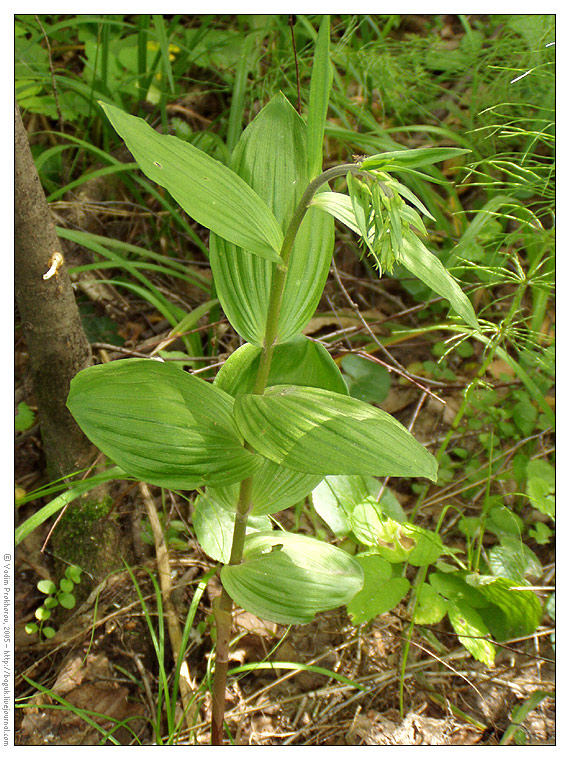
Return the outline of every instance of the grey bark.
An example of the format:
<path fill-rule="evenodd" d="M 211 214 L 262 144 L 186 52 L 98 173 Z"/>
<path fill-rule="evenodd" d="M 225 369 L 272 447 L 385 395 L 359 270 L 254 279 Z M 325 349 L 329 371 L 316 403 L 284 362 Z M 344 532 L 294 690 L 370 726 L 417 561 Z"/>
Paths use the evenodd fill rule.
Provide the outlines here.
<path fill-rule="evenodd" d="M 15 113 L 15 295 L 28 352 L 34 392 L 36 398 L 41 435 L 49 474 L 51 478 L 63 477 L 85 466 L 94 455 L 94 449 L 77 425 L 65 406 L 71 380 L 76 373 L 92 363 L 91 350 L 82 326 L 70 279 L 64 261 L 57 269 L 56 273 L 48 279 L 44 277 L 61 248 L 47 202 L 37 173 L 20 113 L 16 104 Z"/>
<path fill-rule="evenodd" d="M 83 328 L 70 279 L 62 254 L 54 223 L 37 173 L 20 113 L 16 104 L 15 115 L 15 294 L 28 354 L 46 465 L 51 479 L 65 477 L 93 463 L 97 452 L 78 426 L 66 407 L 70 381 L 81 370 L 92 364 L 91 349 Z M 79 565 L 87 574 L 75 594 L 80 599 L 86 596 L 92 586 L 120 565 L 118 525 L 108 516 L 109 505 L 104 488 L 100 487 L 69 505 L 52 538 L 53 552 L 58 559 Z M 58 263 L 53 276 L 43 277 Z"/>

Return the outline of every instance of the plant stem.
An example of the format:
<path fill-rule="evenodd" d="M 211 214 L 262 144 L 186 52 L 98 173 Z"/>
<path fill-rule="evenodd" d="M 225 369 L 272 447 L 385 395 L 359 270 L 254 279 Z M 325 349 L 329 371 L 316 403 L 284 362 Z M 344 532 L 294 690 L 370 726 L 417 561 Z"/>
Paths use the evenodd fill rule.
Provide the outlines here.
<path fill-rule="evenodd" d="M 334 178 L 359 171 L 360 163 L 352 163 L 330 168 L 313 180 L 307 187 L 294 213 L 284 238 L 280 254 L 283 262 L 274 271 L 269 298 L 268 311 L 262 356 L 261 357 L 253 393 L 261 395 L 264 391 L 267 383 L 273 352 L 278 339 L 278 331 L 281 307 L 285 286 L 288 266 L 296 236 L 312 199 L 319 188 Z"/>
<path fill-rule="evenodd" d="M 360 170 L 360 163 L 355 163 L 333 167 L 325 171 L 308 185 L 294 213 L 284 237 L 280 253 L 282 261 L 274 270 L 269 298 L 267 319 L 263 347 L 253 392 L 258 395 L 262 395 L 267 385 L 274 349 L 278 341 L 279 321 L 289 262 L 296 236 L 312 199 L 319 188 L 334 178 Z M 214 607 L 214 614 L 216 626 L 216 654 L 212 693 L 211 744 L 216 745 L 223 745 L 223 722 L 225 707 L 225 697 L 231 633 L 233 601 L 224 588 Z M 241 482 L 235 520 L 229 564 L 239 564 L 242 559 L 248 517 L 251 509 L 251 501 L 253 478 L 249 477 Z M 246 448 L 250 448 L 246 442 Z"/>

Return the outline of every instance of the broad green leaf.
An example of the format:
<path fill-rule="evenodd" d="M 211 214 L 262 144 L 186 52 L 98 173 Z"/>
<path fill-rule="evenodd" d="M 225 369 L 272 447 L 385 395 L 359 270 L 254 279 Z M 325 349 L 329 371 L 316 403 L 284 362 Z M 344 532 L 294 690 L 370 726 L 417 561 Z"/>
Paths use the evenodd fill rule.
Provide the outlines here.
<path fill-rule="evenodd" d="M 433 589 L 431 585 L 424 583 L 421 587 L 418 595 L 414 611 L 414 623 L 421 625 L 434 625 L 441 621 L 447 612 L 448 605 L 445 599 Z"/>
<path fill-rule="evenodd" d="M 360 233 L 360 228 L 356 219 L 351 199 L 348 195 L 338 192 L 324 191 L 315 195 L 309 204 L 321 209 L 332 215 L 359 235 Z"/>
<path fill-rule="evenodd" d="M 489 630 L 480 614 L 466 603 L 462 601 L 455 602 L 451 601 L 448 606 L 448 613 L 451 624 L 458 635 L 458 639 L 463 645 L 475 658 L 489 667 L 493 668 L 496 650 L 493 644 L 484 637 L 489 634 Z"/>
<path fill-rule="evenodd" d="M 447 299 L 456 313 L 472 328 L 479 329 L 478 321 L 471 303 L 456 281 L 436 256 L 428 250 L 415 234 L 411 233 L 405 237 L 401 251 L 400 264 L 441 296 Z"/>
<path fill-rule="evenodd" d="M 415 546 L 412 550 L 408 559 L 410 564 L 416 566 L 428 565 L 434 563 L 444 551 L 443 542 L 438 534 L 422 527 L 409 523 L 404 523 L 401 528 L 407 537 L 415 542 Z"/>
<path fill-rule="evenodd" d="M 432 587 L 441 595 L 446 599 L 456 602 L 463 601 L 471 607 L 476 608 L 482 608 L 487 606 L 487 601 L 480 591 L 467 583 L 464 578 L 464 574 L 458 572 L 450 573 L 443 573 L 435 572 L 430 574 L 429 581 Z"/>
<path fill-rule="evenodd" d="M 27 430 L 35 424 L 36 417 L 34 413 L 26 403 L 22 401 L 18 405 L 15 417 L 15 430 L 19 432 Z"/>
<path fill-rule="evenodd" d="M 303 500 L 321 480 L 321 475 L 301 473 L 286 468 L 267 459 L 263 459 L 261 464 L 253 475 L 253 479 L 250 514 L 255 515 L 269 515 L 296 504 Z M 240 487 L 238 483 L 228 485 L 209 487 L 206 492 L 221 506 L 225 509 L 235 513 Z"/>
<path fill-rule="evenodd" d="M 308 208 L 296 238 L 289 264 L 281 308 L 277 341 L 284 344 L 303 330 L 313 316 L 322 296 L 329 272 L 334 246 L 335 231 L 334 222 L 330 215 L 315 208 Z"/>
<path fill-rule="evenodd" d="M 525 585 L 528 578 L 538 578 L 543 572 L 542 565 L 534 552 L 524 544 L 520 537 L 503 535 L 500 540 L 500 545 L 492 547 L 488 552 L 488 563 L 492 574 L 499 577 L 504 577 L 514 581 L 521 585 Z"/>
<path fill-rule="evenodd" d="M 303 624 L 311 622 L 316 613 L 347 604 L 363 586 L 363 572 L 357 561 L 347 553 L 329 544 L 307 536 L 288 533 L 283 531 L 270 531 L 251 534 L 246 537 L 242 563 L 237 565 L 226 565 L 221 570 L 222 584 L 234 601 L 240 606 L 263 619 L 284 624 Z"/>
<path fill-rule="evenodd" d="M 76 584 L 79 584 L 81 581 L 81 574 L 82 572 L 80 567 L 71 565 L 71 566 L 66 567 L 65 572 L 65 576 L 71 580 Z"/>
<path fill-rule="evenodd" d="M 321 21 L 317 38 L 313 63 L 309 96 L 309 108 L 307 120 L 307 134 L 308 178 L 313 181 L 322 171 L 323 142 L 332 78 L 332 67 L 330 57 L 330 19 L 329 15 L 323 15 Z"/>
<path fill-rule="evenodd" d="M 466 149 L 439 147 L 432 147 L 430 148 L 422 148 L 391 151 L 366 157 L 361 163 L 362 169 L 369 170 L 396 170 L 402 168 L 410 169 L 430 165 L 451 159 L 472 152 Z"/>
<path fill-rule="evenodd" d="M 60 589 L 65 592 L 70 593 L 73 591 L 75 584 L 70 579 L 66 578 L 62 578 L 60 581 Z"/>
<path fill-rule="evenodd" d="M 204 484 L 221 484 L 235 482 L 251 475 L 261 460 L 246 450 L 232 417 L 233 398 L 202 380 L 164 363 L 148 359 L 126 359 L 85 369 L 73 378 L 67 403 L 69 409 L 88 438 L 128 474 L 146 482 L 169 488 L 192 489 Z"/>
<path fill-rule="evenodd" d="M 367 497 L 370 490 L 367 481 L 371 482 L 373 487 L 379 489 L 378 481 L 370 477 L 360 476 L 341 475 L 339 476 L 330 476 L 322 480 L 312 492 L 313 505 L 317 513 L 331 529 L 336 536 L 345 537 L 351 530 L 350 515 L 354 506 Z"/>
<path fill-rule="evenodd" d="M 542 522 L 536 522 L 533 527 L 529 529 L 529 536 L 533 538 L 536 543 L 540 545 L 544 545 L 549 543 L 551 538 L 555 534 L 549 526 Z"/>
<path fill-rule="evenodd" d="M 512 418 L 516 425 L 524 436 L 530 436 L 533 432 L 538 415 L 538 411 L 528 398 L 513 405 Z"/>
<path fill-rule="evenodd" d="M 477 591 L 490 603 L 489 610 L 485 615 L 485 619 L 494 637 L 501 642 L 511 638 L 533 634 L 541 621 L 542 611 L 540 601 L 532 590 L 515 590 L 514 587 L 521 584 L 505 578 L 497 578 L 493 576 L 481 576 L 471 575 L 466 577 L 469 584 L 473 584 L 473 590 Z M 498 608 L 500 614 L 490 614 L 493 608 Z"/>
<path fill-rule="evenodd" d="M 400 253 L 400 264 L 441 296 L 447 299 L 452 307 L 467 324 L 475 329 L 480 328 L 471 303 L 458 284 L 437 257 L 429 251 L 414 234 L 410 233 L 404 237 Z M 359 235 L 360 230 L 355 218 L 350 199 L 347 195 L 340 193 L 324 192 L 315 196 L 311 202 L 312 205 L 327 211 Z"/>
<path fill-rule="evenodd" d="M 327 388 L 342 393 L 346 393 L 346 386 L 338 368 L 324 347 L 303 336 L 298 336 L 291 341 L 275 348 L 268 381 L 269 385 L 288 383 Z M 297 503 L 306 497 L 321 479 L 320 475 L 308 474 L 292 471 L 265 458 L 253 477 L 253 485 L 251 514 L 256 515 L 274 513 Z M 240 393 L 250 393 L 253 388 L 262 349 L 247 343 L 232 354 L 220 370 L 214 382 L 215 386 L 234 396 Z M 214 499 L 227 509 L 235 510 L 239 489 L 237 484 L 208 489 Z"/>
<path fill-rule="evenodd" d="M 306 147 L 306 126 L 291 104 L 280 92 L 262 110 L 243 132 L 231 159 L 231 168 L 250 185 L 272 211 L 283 231 L 287 229 L 297 205 L 308 183 Z M 251 254 L 213 234 L 210 239 L 210 260 L 218 294 L 224 310 L 235 330 L 249 343 L 261 347 L 265 335 L 268 305 L 274 265 Z M 334 224 L 328 215 L 316 209 L 309 209 L 298 232 L 289 263 L 278 328 L 278 342 L 283 343 L 300 333 L 314 313 L 319 301 L 327 278 L 334 242 Z"/>
<path fill-rule="evenodd" d="M 532 505 L 541 512 L 554 520 L 555 516 L 555 498 L 552 493 L 552 489 L 548 482 L 538 477 L 533 477 L 527 481 L 526 491 Z"/>
<path fill-rule="evenodd" d="M 554 467 L 549 463 L 540 459 L 529 460 L 526 466 L 526 474 L 528 479 L 539 478 L 547 482 L 550 487 L 552 492 L 555 490 L 556 478 L 556 472 Z"/>
<path fill-rule="evenodd" d="M 274 350 L 267 386 L 290 384 L 322 388 L 342 394 L 347 394 L 346 384 L 337 366 L 326 349 L 320 344 L 300 334 L 285 344 L 278 345 Z M 214 381 L 214 385 L 235 397 L 240 393 L 251 393 L 254 386 L 262 349 L 250 344 L 245 344 L 231 354 L 218 373 Z"/>
<path fill-rule="evenodd" d="M 364 575 L 364 584 L 362 590 L 347 604 L 347 610 L 354 625 L 365 623 L 382 614 L 394 608 L 403 598 L 411 587 L 407 578 L 399 577 L 391 578 L 392 569 L 390 564 L 377 555 L 362 554 L 355 557 L 356 561 L 361 565 Z"/>
<path fill-rule="evenodd" d="M 504 505 L 500 505 L 490 509 L 485 523 L 485 529 L 494 533 L 500 538 L 503 536 L 510 536 L 521 537 L 524 530 L 524 522 L 516 513 Z"/>
<path fill-rule="evenodd" d="M 527 480 L 526 491 L 530 501 L 534 507 L 554 520 L 555 516 L 555 468 L 545 460 L 530 460 L 526 467 L 526 472 Z"/>
<path fill-rule="evenodd" d="M 352 531 L 357 539 L 368 546 L 373 547 L 377 553 L 391 563 L 397 563 L 406 561 L 415 566 L 427 565 L 436 561 L 443 552 L 443 543 L 437 534 L 409 523 L 399 523 L 384 515 L 379 504 L 373 499 L 369 497 L 354 507 L 351 516 Z"/>
<path fill-rule="evenodd" d="M 391 383 L 390 373 L 382 366 L 366 358 L 351 353 L 342 358 L 341 364 L 343 372 L 347 374 L 347 383 L 350 395 L 365 402 L 381 404 L 388 395 Z"/>
<path fill-rule="evenodd" d="M 199 495 L 195 501 L 192 520 L 197 539 L 201 547 L 207 555 L 217 562 L 228 563 L 230 559 L 235 519 L 235 509 L 233 514 L 226 510 L 216 503 L 214 499 L 209 498 L 210 490 L 207 496 Z M 271 524 L 268 517 L 248 517 L 246 533 L 271 530 Z"/>
<path fill-rule="evenodd" d="M 58 594 L 58 603 L 66 609 L 73 609 L 76 603 L 76 599 L 74 595 L 70 593 L 64 593 L 66 592 Z"/>
<path fill-rule="evenodd" d="M 130 115 L 110 104 L 100 104 L 115 129 L 125 142 L 144 174 L 150 179 L 168 190 L 172 196 L 192 218 L 218 235 L 258 256 L 274 261 L 280 261 L 279 253 L 283 237 L 280 227 L 273 214 L 252 188 L 231 170 L 191 144 L 171 135 L 163 135 L 154 130 L 143 119 Z"/>
<path fill-rule="evenodd" d="M 233 410 L 240 432 L 254 449 L 269 459 L 296 471 L 327 475 L 347 474 L 378 475 L 401 477 L 426 477 L 434 481 L 437 476 L 437 461 L 399 422 L 388 414 L 356 399 L 320 389 L 295 386 L 273 386 L 262 396 L 250 394 L 238 396 Z"/>
<path fill-rule="evenodd" d="M 338 476 L 328 476 L 312 491 L 312 499 L 315 510 L 330 528 L 336 536 L 346 536 L 351 530 L 351 514 L 356 506 L 370 497 L 376 502 L 381 491 L 381 498 L 379 503 L 382 513 L 399 522 L 405 522 L 406 516 L 393 492 L 387 486 L 382 490 L 381 483 L 373 477 L 357 475 L 342 475 Z"/>

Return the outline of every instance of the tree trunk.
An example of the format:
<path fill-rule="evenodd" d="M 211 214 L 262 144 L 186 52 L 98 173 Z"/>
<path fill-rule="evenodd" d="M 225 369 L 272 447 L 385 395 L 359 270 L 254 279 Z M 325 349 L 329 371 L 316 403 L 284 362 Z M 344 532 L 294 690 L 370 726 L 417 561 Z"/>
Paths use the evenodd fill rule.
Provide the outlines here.
<path fill-rule="evenodd" d="M 90 346 L 84 331 L 52 217 L 37 173 L 20 113 L 16 104 L 15 113 L 15 294 L 28 354 L 43 446 L 49 478 L 56 479 L 67 476 L 94 462 L 97 452 L 80 429 L 66 407 L 70 381 L 82 369 L 92 365 Z M 101 508 L 94 509 L 92 492 L 88 510 L 84 499 L 70 505 L 56 540 L 56 553 L 66 561 L 76 563 L 96 578 L 109 571 L 109 552 L 116 544 L 116 526 L 101 515 Z"/>
<path fill-rule="evenodd" d="M 45 457 L 50 477 L 55 478 L 66 476 L 83 467 L 94 457 L 93 448 L 75 422 L 65 405 L 70 381 L 75 374 L 92 363 L 90 347 L 83 329 L 68 273 L 61 252 L 61 247 L 30 150 L 27 135 L 16 105 L 15 122 L 15 292 L 24 335 L 28 351 Z M 62 262 L 53 276 L 44 280 L 55 254 L 56 264 L 58 251 Z"/>

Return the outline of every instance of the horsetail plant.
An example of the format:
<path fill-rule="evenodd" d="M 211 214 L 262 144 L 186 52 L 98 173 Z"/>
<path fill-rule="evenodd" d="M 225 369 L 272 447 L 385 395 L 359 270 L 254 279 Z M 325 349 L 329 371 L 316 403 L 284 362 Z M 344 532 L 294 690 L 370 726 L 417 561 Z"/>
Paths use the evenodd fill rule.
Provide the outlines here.
<path fill-rule="evenodd" d="M 166 189 L 191 217 L 210 230 L 210 260 L 217 296 L 230 323 L 245 343 L 229 357 L 212 383 L 162 362 L 145 359 L 126 359 L 84 369 L 72 381 L 67 405 L 87 436 L 129 476 L 170 489 L 201 490 L 195 502 L 194 525 L 201 546 L 220 566 L 222 592 L 215 602 L 216 652 L 213 685 L 212 744 L 222 744 L 225 693 L 233 603 L 265 619 L 284 624 L 308 624 L 316 613 L 349 604 L 366 586 L 367 565 L 338 547 L 312 537 L 273 529 L 269 516 L 304 499 L 327 476 L 386 476 L 437 479 L 437 461 L 396 419 L 371 405 L 350 396 L 341 372 L 324 347 L 301 334 L 318 305 L 330 267 L 334 241 L 334 216 L 360 235 L 380 274 L 398 262 L 446 299 L 470 329 L 478 329 L 474 309 L 458 285 L 418 236 L 425 230 L 420 214 L 430 215 L 420 201 L 391 175 L 395 171 L 410 170 L 467 152 L 451 148 L 405 150 L 373 156 L 322 171 L 322 146 L 331 80 L 328 20 L 325 16 L 318 35 L 306 123 L 282 93 L 276 94 L 241 134 L 227 167 L 175 136 L 158 134 L 144 121 L 102 102 L 103 110 L 146 176 Z M 415 545 L 413 538 L 394 533 L 404 560 Z M 348 194 L 330 191 L 329 182 L 345 176 Z"/>

